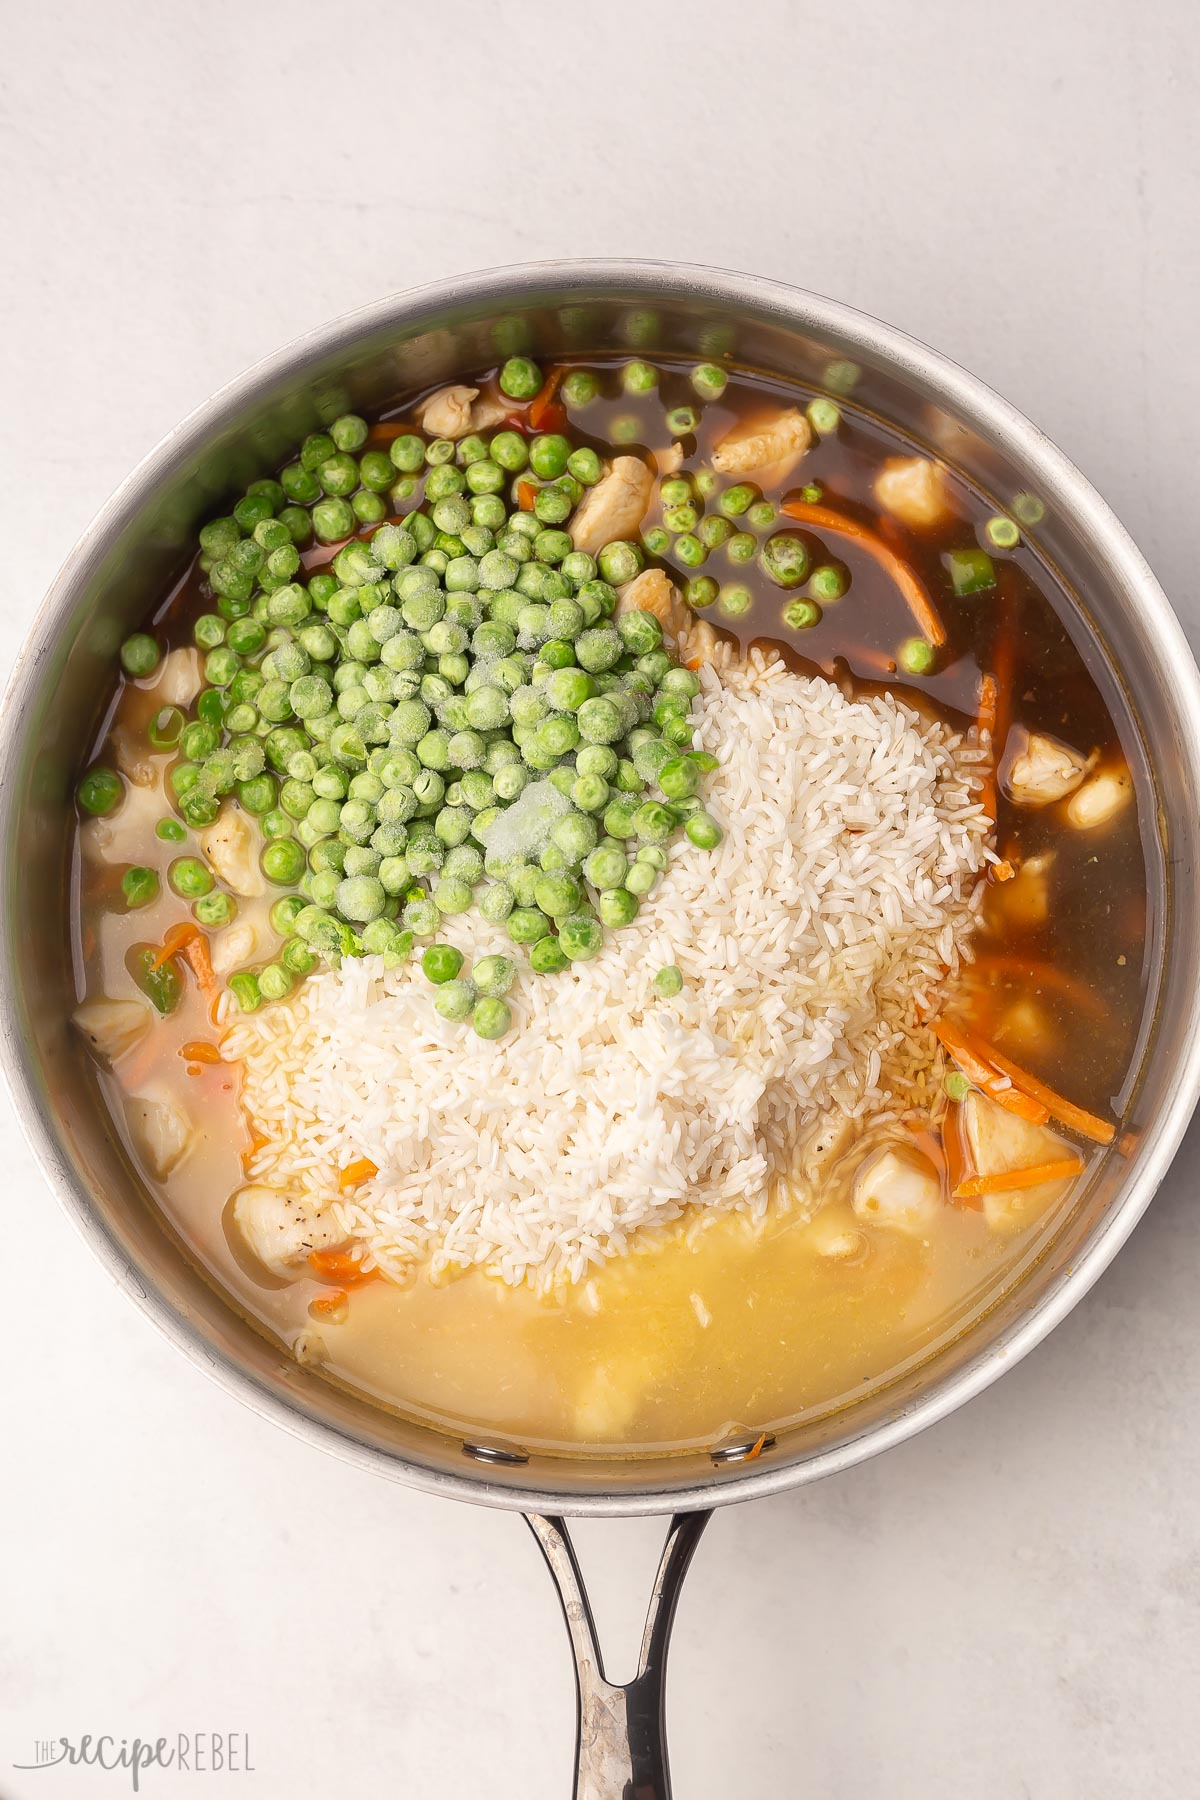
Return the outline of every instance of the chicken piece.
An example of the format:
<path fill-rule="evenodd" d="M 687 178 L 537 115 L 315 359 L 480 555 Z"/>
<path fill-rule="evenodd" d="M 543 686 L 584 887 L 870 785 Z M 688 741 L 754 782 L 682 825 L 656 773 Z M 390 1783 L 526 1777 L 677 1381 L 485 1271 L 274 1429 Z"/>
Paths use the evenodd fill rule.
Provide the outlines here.
<path fill-rule="evenodd" d="M 333 1248 L 345 1240 L 345 1232 L 338 1226 L 331 1213 L 322 1213 L 302 1198 L 263 1184 L 252 1184 L 240 1189 L 233 1199 L 232 1216 L 251 1252 L 272 1273 L 286 1278 L 295 1274 L 312 1252 Z"/>
<path fill-rule="evenodd" d="M 864 1232 L 857 1228 L 854 1218 L 846 1207 L 833 1205 L 823 1208 L 804 1230 L 805 1241 L 822 1257 L 835 1261 L 849 1262 L 859 1260 L 868 1250 L 868 1240 Z"/>
<path fill-rule="evenodd" d="M 163 1179 L 177 1166 L 194 1142 L 195 1132 L 188 1115 L 177 1103 L 158 1094 L 130 1095 L 126 1103 L 126 1117 L 135 1146 L 156 1178 Z"/>
<path fill-rule="evenodd" d="M 293 1356 L 301 1366 L 310 1367 L 320 1366 L 328 1361 L 328 1349 L 324 1336 L 309 1327 L 300 1331 L 293 1340 L 292 1347 Z"/>
<path fill-rule="evenodd" d="M 854 1214 L 862 1221 L 891 1227 L 919 1235 L 924 1232 L 939 1208 L 941 1193 L 938 1173 L 928 1159 L 907 1145 L 890 1145 L 877 1151 L 865 1161 L 856 1174 L 852 1202 Z"/>
<path fill-rule="evenodd" d="M 643 1395 L 653 1381 L 655 1372 L 650 1354 L 646 1353 L 627 1359 L 611 1358 L 595 1362 L 582 1382 L 574 1407 L 575 1426 L 579 1436 L 593 1446 L 623 1444 Z"/>
<path fill-rule="evenodd" d="M 1070 1146 L 1051 1129 L 1029 1122 L 973 1089 L 962 1104 L 966 1139 L 974 1172 L 984 1176 L 1031 1168 L 1072 1155 Z M 1073 1177 L 1066 1177 L 1022 1189 L 1000 1190 L 982 1196 L 985 1218 L 993 1231 L 1007 1233 L 1022 1230 L 1067 1193 Z"/>
<path fill-rule="evenodd" d="M 735 475 L 754 475 L 762 487 L 776 485 L 785 481 L 811 444 L 812 432 L 805 415 L 793 406 L 764 422 L 739 426 L 713 450 L 712 465 L 719 473 Z"/>
<path fill-rule="evenodd" d="M 254 963 L 266 950 L 266 934 L 257 922 L 243 919 L 217 934 L 212 941 L 210 957 L 215 974 L 224 975 L 241 966 Z"/>
<path fill-rule="evenodd" d="M 588 489 L 569 523 L 568 529 L 575 549 L 595 556 L 608 543 L 632 538 L 637 532 L 649 508 L 654 480 L 648 467 L 635 457 L 623 455 L 615 458 L 610 469 L 592 488 Z"/>
<path fill-rule="evenodd" d="M 1132 799 L 1133 792 L 1132 781 L 1127 769 L 1121 768 L 1101 770 L 1075 792 L 1067 808 L 1067 819 L 1075 829 L 1088 830 L 1109 823 Z"/>
<path fill-rule="evenodd" d="M 119 729 L 112 734 L 112 744 L 117 768 L 135 787 L 148 788 L 156 785 L 158 772 L 145 746 L 126 730 Z"/>
<path fill-rule="evenodd" d="M 72 1015 L 73 1022 L 87 1040 L 93 1052 L 111 1065 L 132 1048 L 145 1036 L 153 1020 L 153 1013 L 150 1006 L 140 1001 L 100 998 L 82 1003 Z"/>
<path fill-rule="evenodd" d="M 682 466 L 684 456 L 683 445 L 677 441 L 663 449 L 652 452 L 656 470 L 659 477 L 666 477 L 677 473 Z"/>
<path fill-rule="evenodd" d="M 145 857 L 147 840 L 153 840 L 155 827 L 164 810 L 164 802 L 158 785 L 142 786 L 131 783 L 125 787 L 124 796 L 117 810 L 106 817 L 88 820 L 81 831 L 81 840 L 86 854 L 106 863 L 141 863 Z"/>
<path fill-rule="evenodd" d="M 1009 794 L 1015 804 L 1027 807 L 1041 807 L 1061 800 L 1075 792 L 1088 772 L 1090 762 L 1076 751 L 1048 735 L 1034 732 L 1028 734 L 1025 745 L 1009 765 L 1005 779 Z"/>
<path fill-rule="evenodd" d="M 244 898 L 258 897 L 266 892 L 266 882 L 259 865 L 259 847 L 255 830 L 246 814 L 227 801 L 215 822 L 200 834 L 200 847 L 205 857 L 223 883 L 235 894 Z"/>
<path fill-rule="evenodd" d="M 175 705 L 186 709 L 195 701 L 203 685 L 203 672 L 199 651 L 191 646 L 172 650 L 164 660 L 154 692 L 160 706 Z"/>
<path fill-rule="evenodd" d="M 1054 861 L 1054 851 L 1044 851 L 1028 858 L 1021 864 L 1012 880 L 996 890 L 996 903 L 1010 922 L 1025 929 L 1034 929 L 1044 924 L 1049 916 L 1049 873 Z"/>
<path fill-rule="evenodd" d="M 506 416 L 509 409 L 505 402 L 495 397 L 479 397 L 480 389 L 459 384 L 448 386 L 437 391 L 424 402 L 417 415 L 421 428 L 434 437 L 455 440 L 473 432 L 485 430 L 498 423 Z"/>
<path fill-rule="evenodd" d="M 885 461 L 874 483 L 874 496 L 882 509 L 913 529 L 921 530 L 934 528 L 947 517 L 949 510 L 945 486 L 945 472 L 942 465 L 924 457 L 899 458 L 895 456 Z"/>

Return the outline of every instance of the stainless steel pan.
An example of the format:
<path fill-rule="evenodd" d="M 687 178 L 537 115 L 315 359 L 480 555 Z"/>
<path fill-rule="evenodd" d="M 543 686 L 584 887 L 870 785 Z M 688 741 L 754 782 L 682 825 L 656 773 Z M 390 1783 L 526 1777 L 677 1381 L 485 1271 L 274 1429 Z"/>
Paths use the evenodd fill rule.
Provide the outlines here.
<path fill-rule="evenodd" d="M 163 441 L 105 506 L 56 579 L 11 680 L 0 729 L 0 1044 L 18 1112 L 51 1185 L 108 1270 L 179 1347 L 265 1417 L 359 1465 L 439 1494 L 526 1512 L 560 1588 L 577 1661 L 581 1710 L 578 1793 L 593 1796 L 667 1794 L 662 1722 L 663 1665 L 677 1589 L 710 1508 L 843 1471 L 942 1418 L 1018 1361 L 1067 1314 L 1113 1257 L 1145 1209 L 1176 1149 L 1200 1088 L 1200 918 L 1190 905 L 1200 819 L 1200 679 L 1176 619 L 1144 560 L 1101 498 L 1035 427 L 962 369 L 887 326 L 820 297 L 745 276 L 665 264 L 604 262 L 539 265 L 487 273 L 396 296 L 325 327 L 263 362 L 211 399 Z M 1006 506 L 1018 492 L 1037 496 L 1046 512 L 1034 535 L 1075 593 L 1127 688 L 1153 772 L 1167 880 L 1160 1003 L 1129 1117 L 1137 1137 L 1129 1156 L 1110 1158 L 1047 1253 L 969 1333 L 881 1393 L 780 1434 L 751 1459 L 748 1444 L 646 1459 L 564 1458 L 454 1440 L 376 1408 L 301 1367 L 241 1315 L 194 1264 L 153 1206 L 111 1125 L 86 1062 L 65 1024 L 73 999 L 66 956 L 65 814 L 72 782 L 121 638 L 145 613 L 183 557 L 198 522 L 322 420 L 485 365 L 521 345 L 543 355 L 653 344 L 680 355 L 716 355 L 820 385 L 832 363 L 857 365 L 856 399 L 928 444 Z M 606 1684 L 563 1516 L 674 1512 L 655 1592 L 638 1677 L 627 1689 Z"/>

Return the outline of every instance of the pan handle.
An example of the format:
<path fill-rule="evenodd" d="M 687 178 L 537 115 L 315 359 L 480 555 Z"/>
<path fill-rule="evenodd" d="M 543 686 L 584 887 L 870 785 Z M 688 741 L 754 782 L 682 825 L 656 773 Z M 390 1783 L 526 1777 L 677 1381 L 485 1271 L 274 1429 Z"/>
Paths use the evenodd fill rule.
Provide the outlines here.
<path fill-rule="evenodd" d="M 668 1645 L 682 1582 L 711 1513 L 702 1511 L 673 1516 L 649 1602 L 637 1673 L 625 1687 L 607 1681 L 586 1589 L 566 1523 L 561 1517 L 526 1515 L 557 1586 L 575 1659 L 578 1717 L 574 1800 L 671 1800 L 665 1724 L 665 1682 Z"/>

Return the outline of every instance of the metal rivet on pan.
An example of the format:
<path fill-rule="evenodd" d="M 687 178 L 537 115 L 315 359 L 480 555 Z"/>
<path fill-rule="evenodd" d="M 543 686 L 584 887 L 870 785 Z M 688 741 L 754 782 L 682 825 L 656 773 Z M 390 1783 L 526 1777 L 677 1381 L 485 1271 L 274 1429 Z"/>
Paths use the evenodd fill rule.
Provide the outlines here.
<path fill-rule="evenodd" d="M 508 1466 L 520 1466 L 529 1463 L 529 1453 L 515 1451 L 499 1447 L 463 1442 L 464 1453 L 476 1461 L 488 1464 Z"/>
<path fill-rule="evenodd" d="M 713 1463 L 718 1465 L 753 1460 L 764 1452 L 773 1448 L 777 1441 L 774 1434 L 764 1433 L 757 1436 L 740 1439 L 710 1449 L 710 1457 Z"/>

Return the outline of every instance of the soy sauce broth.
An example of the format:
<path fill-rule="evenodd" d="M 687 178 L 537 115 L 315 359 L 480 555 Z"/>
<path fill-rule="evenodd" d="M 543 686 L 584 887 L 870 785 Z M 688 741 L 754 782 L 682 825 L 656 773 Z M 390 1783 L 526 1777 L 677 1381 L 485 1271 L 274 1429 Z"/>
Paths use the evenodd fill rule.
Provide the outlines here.
<path fill-rule="evenodd" d="M 381 1282 L 354 1291 L 345 1321 L 324 1328 L 330 1377 L 455 1433 L 484 1428 L 499 1438 L 578 1454 L 581 1448 L 649 1450 L 715 1442 L 729 1431 L 780 1429 L 878 1388 L 964 1330 L 1038 1255 L 1074 1201 L 1066 1194 L 1026 1228 L 998 1239 L 976 1209 L 951 1206 L 923 1241 L 868 1227 L 865 1258 L 832 1266 L 816 1254 L 803 1222 L 777 1217 L 756 1228 L 737 1216 L 664 1233 L 569 1292 L 547 1300 L 473 1272 L 444 1287 L 420 1271 L 405 1289 Z M 753 561 L 733 567 L 718 546 L 699 570 L 657 555 L 681 589 L 697 574 L 746 586 L 750 610 L 730 620 L 714 605 L 703 615 L 743 645 L 774 644 L 794 668 L 896 695 L 968 727 L 977 712 L 981 675 L 1004 668 L 1010 732 L 1041 731 L 1132 771 L 1136 801 L 1100 833 L 1067 830 L 1058 807 L 1030 811 L 998 792 L 996 843 L 1018 878 L 987 885 L 976 942 L 977 968 L 962 981 L 959 1002 L 980 1034 L 1079 1104 L 1104 1116 L 1122 1113 L 1133 1085 L 1158 979 L 1162 862 L 1146 760 L 1118 678 L 1076 603 L 1025 536 L 1009 551 L 986 541 L 985 523 L 1003 510 L 947 471 L 948 516 L 932 529 L 911 530 L 881 512 L 872 489 L 882 462 L 920 448 L 844 399 L 838 431 L 815 442 L 771 500 L 819 486 L 822 504 L 875 530 L 915 568 L 944 621 L 948 638 L 932 674 L 918 678 L 896 670 L 897 647 L 917 629 L 903 598 L 878 564 L 852 539 L 816 534 L 780 515 L 770 529 L 800 529 L 816 563 L 840 566 L 848 586 L 810 629 L 793 630 L 782 617 L 788 598 Z M 184 1047 L 213 1034 L 201 997 L 189 986 L 179 1011 L 155 1027 L 154 1079 L 202 1120 L 201 1142 L 155 1190 L 170 1221 L 233 1301 L 268 1331 L 294 1343 L 322 1286 L 302 1274 L 287 1287 L 266 1278 L 232 1247 L 224 1210 L 250 1140 L 230 1069 L 190 1061 Z M 120 874 L 77 851 L 73 864 L 74 955 L 79 996 L 130 993 L 124 962 L 133 944 L 158 940 L 189 911 L 165 886 L 153 908 L 122 914 L 114 896 Z M 602 396 L 567 413 L 566 433 L 605 456 L 660 454 L 671 441 L 664 412 L 696 401 L 686 368 L 659 361 L 660 387 L 649 395 L 622 393 L 617 365 L 595 358 Z M 721 400 L 705 403 L 697 433 L 682 439 L 684 475 L 706 468 L 713 448 L 735 424 L 813 396 L 755 373 L 733 372 Z M 153 627 L 165 651 L 191 644 L 194 619 L 213 605 L 199 566 L 193 563 L 157 611 Z M 96 753 L 141 730 L 159 704 L 158 675 L 121 681 L 106 710 Z M 983 544 L 997 572 L 994 589 L 956 597 L 944 557 Z M 120 1122 L 123 1097 L 146 1069 L 100 1075 Z M 1022 871 L 1048 858 L 1037 896 L 1022 892 Z M 148 808 L 143 860 L 165 863 L 153 826 Z M 305 552 L 300 580 L 329 559 L 317 546 Z M 150 758 L 159 785 L 175 758 L 168 751 Z M 411 400 L 385 413 L 380 426 L 411 417 Z M 656 490 L 643 533 L 662 519 Z M 471 379 L 494 392 L 494 371 Z"/>

